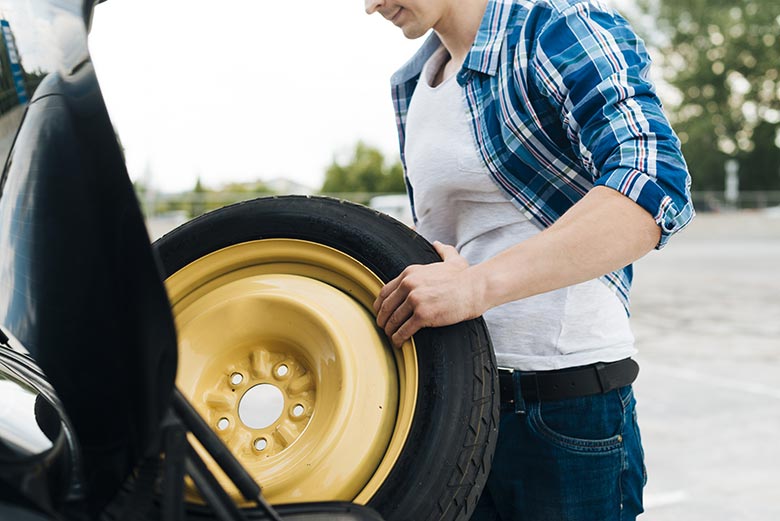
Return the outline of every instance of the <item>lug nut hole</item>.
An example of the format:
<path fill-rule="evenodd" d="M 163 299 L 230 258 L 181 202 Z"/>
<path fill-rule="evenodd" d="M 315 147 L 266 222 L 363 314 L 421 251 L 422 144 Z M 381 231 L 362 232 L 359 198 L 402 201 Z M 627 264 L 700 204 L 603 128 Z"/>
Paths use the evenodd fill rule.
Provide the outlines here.
<path fill-rule="evenodd" d="M 266 449 L 268 444 L 267 440 L 264 438 L 259 438 L 254 440 L 253 444 L 254 448 L 258 451 L 262 451 Z"/>
<path fill-rule="evenodd" d="M 232 385 L 236 386 L 241 384 L 244 378 L 242 374 L 237 372 L 233 372 L 230 377 L 230 381 Z"/>
<path fill-rule="evenodd" d="M 230 421 L 226 418 L 222 417 L 224 418 L 219 419 L 217 423 L 217 429 L 221 431 L 227 430 L 230 425 Z"/>
<path fill-rule="evenodd" d="M 305 410 L 304 406 L 300 404 L 298 404 L 293 408 L 292 413 L 293 417 L 299 418 L 300 417 L 304 414 Z"/>
<path fill-rule="evenodd" d="M 283 364 L 277 368 L 276 373 L 278 377 L 284 377 L 289 373 L 289 369 L 287 365 Z"/>

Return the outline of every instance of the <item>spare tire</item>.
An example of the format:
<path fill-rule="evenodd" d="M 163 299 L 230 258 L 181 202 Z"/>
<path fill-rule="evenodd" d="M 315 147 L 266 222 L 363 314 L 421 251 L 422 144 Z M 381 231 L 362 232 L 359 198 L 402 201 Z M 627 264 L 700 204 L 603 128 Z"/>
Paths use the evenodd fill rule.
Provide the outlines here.
<path fill-rule="evenodd" d="M 448 327 L 422 330 L 400 349 L 393 349 L 376 323 L 371 304 L 382 286 L 409 265 L 440 261 L 432 246 L 405 225 L 365 207 L 331 198 L 291 196 L 258 199 L 229 206 L 193 219 L 153 244 L 161 260 L 179 337 L 178 386 L 259 483 L 271 504 L 313 501 L 351 501 L 372 507 L 388 520 L 464 520 L 470 517 L 489 473 L 497 432 L 498 396 L 495 360 L 484 322 L 479 318 Z"/>

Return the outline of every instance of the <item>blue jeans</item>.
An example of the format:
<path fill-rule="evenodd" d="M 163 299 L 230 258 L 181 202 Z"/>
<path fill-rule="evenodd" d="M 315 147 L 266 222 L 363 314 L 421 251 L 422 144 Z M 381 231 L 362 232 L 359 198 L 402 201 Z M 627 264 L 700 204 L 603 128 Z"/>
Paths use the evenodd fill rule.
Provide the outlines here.
<path fill-rule="evenodd" d="M 496 453 L 485 490 L 471 519 L 477 521 L 633 521 L 642 511 L 642 491 L 647 479 L 632 387 L 628 386 L 604 394 L 557 401 L 518 401 L 518 408 L 513 404 L 502 405 Z"/>

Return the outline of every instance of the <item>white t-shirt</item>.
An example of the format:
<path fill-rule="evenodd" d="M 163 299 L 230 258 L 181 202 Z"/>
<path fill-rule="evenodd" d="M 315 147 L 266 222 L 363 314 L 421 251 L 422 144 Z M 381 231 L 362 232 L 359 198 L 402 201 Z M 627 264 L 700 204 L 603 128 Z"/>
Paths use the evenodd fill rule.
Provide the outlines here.
<path fill-rule="evenodd" d="M 430 242 L 437 240 L 454 246 L 472 264 L 481 262 L 540 232 L 500 190 L 493 180 L 479 155 L 470 126 L 469 111 L 464 94 L 454 75 L 432 88 L 434 76 L 448 58 L 447 50 L 441 47 L 426 64 L 409 106 L 407 119 L 405 156 L 408 175 L 412 186 L 418 222 L 417 231 Z M 528 370 L 550 370 L 619 360 L 635 354 L 634 340 L 624 306 L 603 282 L 594 280 L 498 306 L 484 315 L 500 367 Z"/>

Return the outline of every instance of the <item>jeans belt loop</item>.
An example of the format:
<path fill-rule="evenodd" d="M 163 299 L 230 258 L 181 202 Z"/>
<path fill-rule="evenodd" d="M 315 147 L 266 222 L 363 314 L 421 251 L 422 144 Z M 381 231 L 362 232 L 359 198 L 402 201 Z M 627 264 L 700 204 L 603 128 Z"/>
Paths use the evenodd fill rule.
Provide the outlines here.
<path fill-rule="evenodd" d="M 596 373 L 597 378 L 600 388 L 602 394 L 604 394 L 607 389 L 609 389 L 609 383 L 605 377 L 603 369 L 605 368 L 606 364 L 602 362 L 597 362 L 594 366 Z"/>
<path fill-rule="evenodd" d="M 521 372 L 515 369 L 512 373 L 514 394 L 514 398 L 515 414 L 526 414 L 526 406 L 525 401 L 522 394 L 521 383 Z"/>

